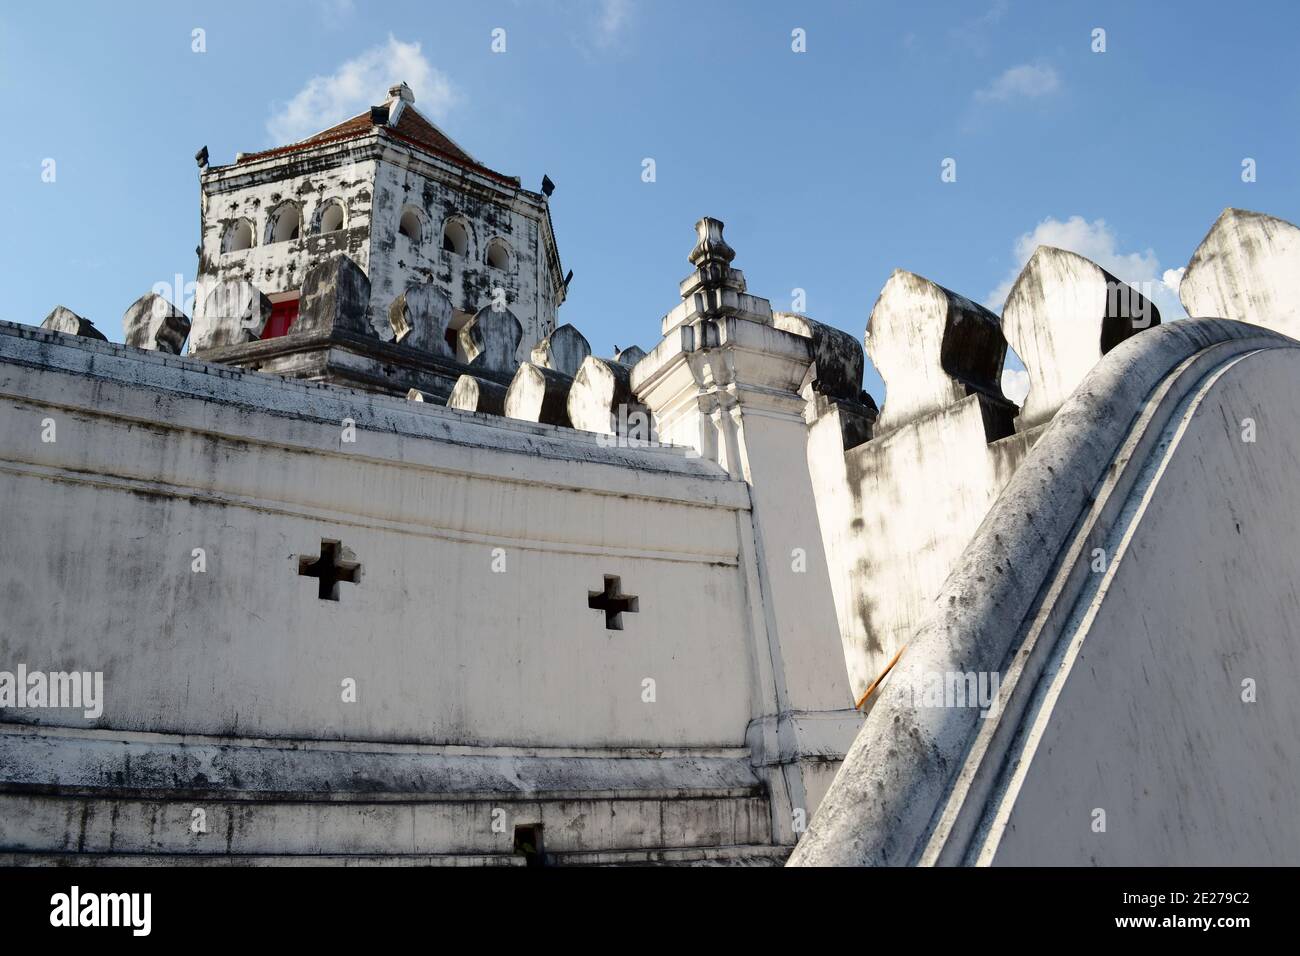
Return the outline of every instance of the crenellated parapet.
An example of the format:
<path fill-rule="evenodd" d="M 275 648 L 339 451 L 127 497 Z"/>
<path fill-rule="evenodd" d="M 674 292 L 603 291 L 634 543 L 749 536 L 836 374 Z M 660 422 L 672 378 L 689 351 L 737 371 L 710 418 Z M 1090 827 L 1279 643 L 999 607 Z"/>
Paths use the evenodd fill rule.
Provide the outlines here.
<path fill-rule="evenodd" d="M 615 347 L 614 360 L 626 366 L 631 367 L 637 364 L 647 354 L 644 349 L 634 345 L 626 348 L 621 348 Z"/>
<path fill-rule="evenodd" d="M 1159 323 L 1158 310 L 1137 291 L 1078 254 L 1041 246 L 1031 257 L 1013 287 L 1002 317 L 925 277 L 897 269 L 886 283 L 870 314 L 866 334 L 867 354 L 886 382 L 885 405 L 867 440 L 838 454 L 843 426 L 838 411 L 809 406 L 809 468 L 814 477 L 822 538 L 830 566 L 846 661 L 856 696 L 861 700 L 912 635 L 933 613 L 933 601 L 955 561 L 1050 418 L 1101 357 L 1125 339 Z M 1031 389 L 1021 409 L 1003 395 L 1000 384 L 1009 342 L 1024 362 Z"/>
<path fill-rule="evenodd" d="M 570 377 L 575 376 L 584 360 L 592 354 L 590 343 L 574 326 L 566 323 L 553 331 L 539 342 L 532 350 L 530 359 L 533 364 L 559 372 Z"/>
<path fill-rule="evenodd" d="M 999 314 L 928 278 L 900 269 L 889 275 L 868 317 L 863 341 L 802 314 L 773 310 L 768 300 L 751 293 L 720 220 L 704 217 L 696 223 L 688 275 L 676 287 L 678 303 L 660 318 L 661 340 L 648 352 L 634 345 L 599 357 L 579 329 L 564 324 L 530 344 L 514 311 L 496 300 L 461 314 L 438 283 L 415 280 L 391 300 L 387 312 L 392 342 L 376 336 L 371 320 L 376 296 L 365 271 L 343 252 L 320 258 L 305 269 L 294 318 L 285 327 L 282 300 L 274 301 L 245 279 L 229 278 L 210 287 L 194 322 L 156 293 L 140 297 L 124 315 L 127 344 L 179 355 L 186 341 L 197 358 L 400 396 L 410 394 L 455 410 L 583 431 L 616 445 L 663 444 L 683 446 L 766 495 L 791 482 L 804 485 L 808 521 L 797 529 L 782 516 L 769 518 L 770 537 L 808 552 L 807 530 L 819 528 L 820 552 L 854 699 L 858 699 L 931 612 L 931 602 L 964 547 L 1044 429 L 1100 360 L 1126 340 L 1160 324 L 1160 310 L 1140 291 L 1074 251 L 1040 246 L 1029 258 Z M 1192 255 L 1179 292 L 1189 313 L 1247 321 L 1287 333 L 1300 328 L 1300 229 L 1261 213 L 1228 208 Z M 1030 388 L 1021 408 L 1005 397 L 1000 384 L 1011 348 L 1023 363 Z M 91 322 L 60 306 L 44 322 L 46 329 L 102 338 Z M 886 383 L 882 405 L 861 389 L 867 357 Z M 774 504 L 760 515 L 790 510 L 787 486 Z M 806 471 L 790 477 L 790 462 L 806 461 Z"/>
<path fill-rule="evenodd" d="M 484 306 L 458 332 L 459 349 L 470 369 L 511 375 L 519 363 L 515 356 L 523 335 L 523 328 L 519 321 L 508 308 L 497 309 L 490 306 Z"/>
<path fill-rule="evenodd" d="M 652 440 L 649 409 L 636 400 L 631 387 L 632 367 L 619 361 L 589 356 L 582 361 L 567 397 L 568 417 L 572 426 L 578 429 L 604 435 L 616 435 L 632 441 L 648 442 Z M 636 434 L 639 425 L 642 433 Z"/>
<path fill-rule="evenodd" d="M 445 403 L 461 375 L 470 374 L 507 386 L 517 367 L 524 327 L 509 308 L 495 301 L 468 315 L 458 312 L 440 284 L 417 278 L 389 302 L 386 313 L 389 338 L 379 336 L 372 324 L 375 296 L 368 274 L 349 256 L 338 253 L 317 259 L 306 268 L 301 287 L 289 297 L 270 298 L 245 279 L 227 279 L 210 288 L 196 319 L 190 345 L 192 356 L 208 361 L 397 396 L 416 388 L 432 402 Z"/>
<path fill-rule="evenodd" d="M 914 273 L 896 269 L 885 284 L 869 315 L 865 349 L 887 386 L 883 410 L 858 441 L 848 441 L 845 411 L 809 396 L 807 465 L 815 491 L 822 545 L 826 553 L 847 668 L 856 702 L 860 700 L 922 619 L 950 567 L 1028 445 L 1014 434 L 1016 407 L 1001 391 L 1000 380 L 1007 350 L 1000 317 L 966 297 Z"/>
<path fill-rule="evenodd" d="M 564 427 L 573 427 L 569 412 L 570 393 L 575 383 L 575 375 L 591 354 L 590 343 L 573 325 L 565 324 L 554 330 L 532 349 L 530 362 L 520 363 L 507 390 L 504 400 L 504 414 L 509 418 Z"/>
<path fill-rule="evenodd" d="M 1013 286 L 1004 308 L 1002 324 L 1010 343 L 1025 364 L 1029 379 L 1029 392 L 1016 424 L 1019 431 L 1047 422 L 1101 358 L 1121 342 L 1143 330 L 1161 324 L 1157 307 L 1136 290 L 1081 255 L 1044 245 L 1036 249 Z"/>
<path fill-rule="evenodd" d="M 1272 820 L 1294 817 L 1294 805 L 1278 806 L 1299 763 L 1284 741 L 1261 745 L 1251 673 L 1265 673 L 1273 686 L 1297 670 L 1290 638 L 1300 560 L 1294 475 L 1300 440 L 1300 343 L 1258 325 L 1194 317 L 1152 328 L 1112 348 L 1063 402 L 946 574 L 925 621 L 906 638 L 905 651 L 871 698 L 864 728 L 791 863 L 820 865 L 1021 865 L 1210 864 L 1233 858 L 1295 860 L 1300 844 Z M 1123 821 L 1123 840 L 1099 839 L 1101 814 Z M 1278 699 L 1291 712 L 1270 726 L 1292 727 L 1293 698 Z M 1175 804 L 1181 827 L 1167 827 L 1167 808 Z M 1255 414 L 1269 438 L 1255 444 Z"/>
<path fill-rule="evenodd" d="M 460 376 L 447 400 L 448 407 L 459 410 L 502 416 L 506 416 L 506 394 L 520 366 L 515 357 L 522 334 L 522 326 L 509 310 L 484 307 L 457 333 L 459 351 L 468 361 L 465 373 Z"/>
<path fill-rule="evenodd" d="M 509 418 L 564 427 L 571 427 L 568 411 L 568 396 L 574 380 L 561 372 L 531 363 L 524 363 L 519 367 L 506 392 L 504 403 L 505 416 Z"/>
<path fill-rule="evenodd" d="M 867 351 L 888 388 L 883 409 L 867 440 L 840 453 L 841 421 L 835 409 L 809 403 L 809 460 L 847 662 L 855 694 L 862 695 L 885 673 L 908 639 L 934 615 L 934 601 L 956 561 L 1036 441 L 1101 360 L 1127 340 L 1161 324 L 1160 312 L 1142 293 L 1081 255 L 1057 248 L 1038 247 L 1014 283 L 1001 317 L 929 280 L 898 270 L 890 277 L 872 311 L 867 328 Z M 1182 281 L 1181 297 L 1190 315 L 1217 315 L 1291 333 L 1300 322 L 1300 229 L 1262 214 L 1229 209 L 1220 217 L 1193 256 Z M 1030 389 L 1019 410 L 1002 395 L 999 383 L 1009 342 L 1024 363 Z"/>
<path fill-rule="evenodd" d="M 227 279 L 216 284 L 207 295 L 202 310 L 194 323 L 190 345 L 190 352 L 203 359 L 211 350 L 259 341 L 270 320 L 273 308 L 270 299 L 247 280 Z"/>
<path fill-rule="evenodd" d="M 126 344 L 143 349 L 150 349 L 177 355 L 181 353 L 191 329 L 191 321 L 180 309 L 157 293 L 151 292 L 143 296 L 129 307 L 122 318 Z"/>
<path fill-rule="evenodd" d="M 156 293 L 150 292 L 136 300 L 124 313 L 123 326 L 126 344 L 138 348 L 180 355 L 190 331 L 191 321 L 180 309 Z M 60 305 L 55 307 L 40 325 L 44 329 L 106 342 L 106 336 L 89 320 Z"/>
<path fill-rule="evenodd" d="M 363 336 L 372 334 L 366 318 L 370 296 L 370 282 L 364 271 L 347 256 L 339 255 L 313 265 L 308 269 L 302 287 L 300 312 L 295 324 L 300 335 L 347 333 Z"/>
<path fill-rule="evenodd" d="M 76 335 L 99 340 L 106 341 L 106 337 L 98 330 L 90 320 L 84 318 L 62 305 L 58 305 L 48 314 L 41 324 L 41 328 L 70 335 Z"/>
<path fill-rule="evenodd" d="M 447 401 L 447 407 L 456 410 L 499 416 L 505 416 L 505 402 L 508 386 L 466 374 L 458 379 Z"/>
<path fill-rule="evenodd" d="M 913 273 L 896 269 L 882 290 L 869 318 L 865 335 L 867 353 L 887 385 L 887 398 L 877 423 L 877 432 L 889 431 L 957 404 L 968 396 L 975 396 L 989 421 L 989 440 L 1008 434 L 1015 407 L 1001 393 L 1000 378 L 1007 347 L 998 316 L 974 302 Z"/>
<path fill-rule="evenodd" d="M 1184 273 L 1179 291 L 1183 306 L 1192 317 L 1218 317 L 1262 325 L 1296 338 L 1300 335 L 1300 229 L 1289 222 L 1257 212 L 1227 207 L 1194 252 Z"/>
<path fill-rule="evenodd" d="M 388 314 L 394 343 L 452 359 L 455 353 L 446 338 L 454 313 L 451 300 L 442 289 L 429 281 L 409 287 L 394 299 Z"/>

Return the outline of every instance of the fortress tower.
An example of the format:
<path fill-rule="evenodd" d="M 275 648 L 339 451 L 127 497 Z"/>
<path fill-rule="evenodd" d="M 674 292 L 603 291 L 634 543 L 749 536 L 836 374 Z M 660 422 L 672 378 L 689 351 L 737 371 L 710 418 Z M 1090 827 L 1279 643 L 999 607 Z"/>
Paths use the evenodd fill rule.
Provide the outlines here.
<path fill-rule="evenodd" d="M 436 343 L 425 351 L 464 363 L 472 359 L 458 343 L 458 332 L 485 306 L 508 309 L 523 328 L 517 354 L 524 359 L 536 343 L 554 330 L 566 289 L 547 204 L 552 185 L 544 178 L 543 193 L 522 188 L 519 178 L 503 175 L 484 166 L 417 111 L 412 90 L 404 83 L 392 88 L 382 104 L 299 142 L 255 153 L 239 153 L 231 165 L 208 167 L 206 146 L 197 157 L 201 167 L 201 237 L 192 354 L 213 360 L 297 376 L 332 380 L 329 335 L 310 344 L 300 336 L 285 340 L 296 324 L 305 280 L 312 267 L 342 253 L 361 269 L 369 283 L 351 291 L 368 297 L 367 326 L 348 331 L 379 343 L 395 340 L 389 316 L 393 301 L 415 285 L 438 290 L 447 298 L 451 314 L 440 325 L 447 349 Z M 237 290 L 233 307 L 216 308 L 210 296 L 224 282 Z M 270 316 L 245 314 L 254 290 L 270 301 Z M 392 356 L 370 355 L 377 370 L 392 365 Z"/>

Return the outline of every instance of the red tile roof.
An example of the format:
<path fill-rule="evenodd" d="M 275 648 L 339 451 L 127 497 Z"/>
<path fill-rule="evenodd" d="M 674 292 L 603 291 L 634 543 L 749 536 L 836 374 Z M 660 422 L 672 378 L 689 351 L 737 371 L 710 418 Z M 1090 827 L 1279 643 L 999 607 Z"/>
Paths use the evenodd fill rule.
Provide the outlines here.
<path fill-rule="evenodd" d="M 377 129 L 391 137 L 400 140 L 462 167 L 503 183 L 519 186 L 519 179 L 498 173 L 478 163 L 411 106 L 407 105 L 402 111 L 396 126 L 379 125 L 373 124 L 369 110 L 299 142 L 238 157 L 237 163 L 246 163 L 326 144 L 359 137 Z"/>

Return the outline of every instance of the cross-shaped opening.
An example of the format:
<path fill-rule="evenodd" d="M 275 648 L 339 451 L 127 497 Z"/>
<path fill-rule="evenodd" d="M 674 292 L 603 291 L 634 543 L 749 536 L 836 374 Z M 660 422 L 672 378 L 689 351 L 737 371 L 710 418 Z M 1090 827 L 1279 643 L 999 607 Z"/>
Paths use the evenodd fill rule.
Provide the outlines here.
<path fill-rule="evenodd" d="M 638 613 L 638 596 L 621 594 L 621 578 L 613 575 L 604 575 L 604 591 L 589 591 L 589 609 L 604 610 L 606 619 L 606 629 L 623 630 L 622 612 Z"/>
<path fill-rule="evenodd" d="M 298 574 L 319 579 L 318 597 L 323 600 L 339 601 L 339 582 L 358 584 L 361 566 L 358 562 L 345 559 L 350 553 L 339 541 L 322 539 L 319 558 L 300 556 Z"/>

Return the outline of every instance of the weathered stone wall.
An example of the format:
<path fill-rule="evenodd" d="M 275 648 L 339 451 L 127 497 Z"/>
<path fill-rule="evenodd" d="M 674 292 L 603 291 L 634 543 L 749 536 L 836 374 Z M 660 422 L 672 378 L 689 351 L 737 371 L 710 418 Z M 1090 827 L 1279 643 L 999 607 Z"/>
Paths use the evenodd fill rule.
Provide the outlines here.
<path fill-rule="evenodd" d="M 5 657 L 40 667 L 104 670 L 108 700 L 96 727 L 121 730 L 487 745 L 586 746 L 739 746 L 760 706 L 751 675 L 747 569 L 740 565 L 749 494 L 714 466 L 669 449 L 604 449 L 593 438 L 229 370 L 7 326 L 0 332 L 4 418 Z M 340 583 L 338 602 L 318 598 L 318 580 L 298 574 L 300 561 L 320 556 L 322 540 L 338 540 L 362 564 L 360 583 Z M 609 574 L 639 601 L 616 632 L 587 600 Z M 9 711 L 5 720 L 84 727 L 80 716 Z M 357 681 L 359 704 L 341 703 L 340 680 Z M 206 573 L 191 571 L 195 548 L 206 553 Z M 656 703 L 641 700 L 646 678 L 657 684 Z M 56 441 L 42 441 L 42 421 L 56 424 Z M 356 421 L 356 442 L 344 440 L 345 418 Z"/>
<path fill-rule="evenodd" d="M 814 477 L 821 533 L 833 577 L 837 614 L 855 699 L 860 701 L 910 638 L 934 613 L 933 602 L 951 570 L 1051 416 L 1102 356 L 1125 339 L 1159 325 L 1159 313 L 1137 292 L 1077 254 L 1044 247 L 1036 250 L 1012 290 L 1002 317 L 922 277 L 899 270 L 890 277 L 871 312 L 866 333 L 867 352 L 887 384 L 886 402 L 865 443 L 846 448 L 844 414 L 836 405 L 810 402 L 806 415 L 810 429 L 808 465 Z M 1002 395 L 1000 384 L 1009 338 L 1028 369 L 1032 388 L 1022 411 Z"/>
<path fill-rule="evenodd" d="M 1288 729 L 1300 715 L 1288 689 L 1300 676 L 1300 657 L 1289 634 L 1297 608 L 1296 497 L 1293 478 L 1300 461 L 1300 429 L 1294 427 L 1300 345 L 1266 330 L 1221 320 L 1192 320 L 1145 333 L 1106 357 L 1058 412 L 988 515 L 936 598 L 934 616 L 914 634 L 867 715 L 863 730 L 792 861 L 805 864 L 977 863 L 1199 865 L 1300 860 L 1300 844 L 1285 824 L 1297 811 L 1293 786 L 1300 760 Z M 924 690 L 934 675 L 999 675 L 991 701 L 930 699 Z M 1244 418 L 1255 419 L 1268 437 L 1243 442 Z"/>
<path fill-rule="evenodd" d="M 372 202 L 378 162 L 369 156 L 368 141 L 356 141 L 318 149 L 309 154 L 290 154 L 203 173 L 201 247 L 195 299 L 195 322 L 200 325 L 207 320 L 204 309 L 208 295 L 220 280 L 245 279 L 266 295 L 299 292 L 309 266 L 335 253 L 345 254 L 365 270 L 369 268 Z M 273 215 L 287 203 L 292 203 L 301 220 L 299 238 L 272 242 Z M 243 220 L 252 225 L 254 246 L 240 251 L 223 250 L 230 228 Z M 320 215 L 331 202 L 341 203 L 346 211 L 342 230 L 320 234 Z"/>
<path fill-rule="evenodd" d="M 541 236 L 545 207 L 517 190 L 506 190 L 462 172 L 454 174 L 391 147 L 377 170 L 373 208 L 370 271 L 372 287 L 372 322 L 381 336 L 388 338 L 387 310 L 393 299 L 413 281 L 432 280 L 449 294 L 454 308 L 465 317 L 493 304 L 496 289 L 504 290 L 505 304 L 520 320 L 524 330 L 518 357 L 525 361 L 530 349 L 555 327 L 557 304 Z M 443 227 L 449 219 L 465 225 L 468 246 L 463 254 L 442 248 Z M 415 242 L 398 232 L 402 213 L 414 208 L 421 217 L 421 237 Z M 494 239 L 508 244 L 509 264 L 504 270 L 487 263 L 488 247 Z"/>
<path fill-rule="evenodd" d="M 837 614 L 855 701 L 860 699 L 910 636 L 932 614 L 932 602 L 949 572 L 1028 449 L 1030 437 L 1015 435 L 990 443 L 986 437 L 979 399 L 972 395 L 845 452 L 838 412 L 832 408 L 810 422 L 809 466 L 814 478 L 822 538 L 832 570 Z"/>
<path fill-rule="evenodd" d="M 378 132 L 345 142 L 315 146 L 204 171 L 202 175 L 202 233 L 195 301 L 195 342 L 200 346 L 211 337 L 205 326 L 221 317 L 209 314 L 208 296 L 219 282 L 245 280 L 270 297 L 299 293 L 309 268 L 338 253 L 351 258 L 370 279 L 369 325 L 376 337 L 391 342 L 394 334 L 388 315 L 393 302 L 410 287 L 430 282 L 449 297 L 455 314 L 449 327 L 456 331 L 480 310 L 490 307 L 509 309 L 524 327 L 516 358 L 526 360 L 531 349 L 554 329 L 563 291 L 545 198 L 517 185 L 424 156 L 420 151 L 383 139 Z M 464 228 L 464 250 L 443 249 L 443 231 L 449 220 Z M 298 220 L 298 238 L 278 238 L 276 222 L 286 211 Z M 252 230 L 251 248 L 231 248 L 232 230 L 243 223 Z M 324 213 L 337 204 L 344 212 L 341 229 L 323 232 Z M 402 233 L 403 215 L 410 213 L 418 223 L 413 238 Z"/>
<path fill-rule="evenodd" d="M 0 402 L 5 406 L 0 508 L 6 610 L 0 667 L 104 672 L 103 713 L 8 707 L 0 714 L 0 821 L 0 849 L 42 852 L 313 854 L 493 861 L 513 850 L 488 813 L 504 801 L 511 819 L 546 823 L 549 849 L 578 861 L 778 861 L 793 838 L 791 804 L 804 805 L 785 788 L 777 685 L 766 632 L 753 630 L 763 604 L 748 488 L 712 464 L 675 449 L 606 447 L 594 436 L 267 376 L 5 323 L 0 326 Z M 230 825 L 224 850 L 159 820 L 182 821 L 196 799 Z M 337 583 L 337 601 L 322 599 L 319 579 L 303 575 L 331 543 L 356 580 Z M 611 629 L 601 595 L 634 597 Z M 112 809 L 111 823 L 75 828 L 66 823 Z M 396 817 L 383 802 L 397 799 L 409 807 Z"/>

